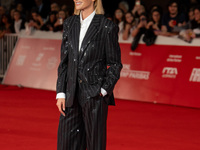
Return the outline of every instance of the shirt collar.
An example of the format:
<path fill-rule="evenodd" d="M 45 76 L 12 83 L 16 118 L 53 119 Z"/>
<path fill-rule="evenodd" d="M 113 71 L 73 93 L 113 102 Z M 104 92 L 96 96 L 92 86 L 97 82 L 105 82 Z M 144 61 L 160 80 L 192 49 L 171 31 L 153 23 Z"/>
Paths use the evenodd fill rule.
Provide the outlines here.
<path fill-rule="evenodd" d="M 88 17 L 83 20 L 82 18 L 82 14 L 80 12 L 80 20 L 81 24 L 87 24 L 91 22 L 95 14 L 95 9 Z"/>

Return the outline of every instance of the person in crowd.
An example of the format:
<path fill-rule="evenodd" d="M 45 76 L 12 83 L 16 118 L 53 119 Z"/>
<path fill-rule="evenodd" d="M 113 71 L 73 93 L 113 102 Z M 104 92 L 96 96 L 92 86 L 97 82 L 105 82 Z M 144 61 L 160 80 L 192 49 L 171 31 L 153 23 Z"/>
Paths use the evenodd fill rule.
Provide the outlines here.
<path fill-rule="evenodd" d="M 41 30 L 39 29 L 43 26 L 44 22 L 42 18 L 37 11 L 33 10 L 31 14 L 32 18 L 29 23 L 29 27 L 32 27 L 38 30 Z"/>
<path fill-rule="evenodd" d="M 191 43 L 192 39 L 197 38 L 199 38 L 200 36 L 200 6 L 196 6 L 194 9 L 194 20 L 191 25 L 191 28 L 185 31 L 183 30 L 179 35 L 180 38 L 187 42 Z"/>
<path fill-rule="evenodd" d="M 66 14 L 64 10 L 60 10 L 58 13 L 58 17 L 57 20 L 54 25 L 54 30 L 53 31 L 55 32 L 64 30 L 63 29 L 63 22 L 66 18 Z"/>
<path fill-rule="evenodd" d="M 139 22 L 135 29 L 133 30 L 131 34 L 132 36 L 133 37 L 134 37 L 131 47 L 132 50 L 135 50 L 137 48 L 141 35 L 145 33 L 146 31 L 147 21 L 148 23 L 147 18 L 147 17 L 145 13 L 142 13 L 139 18 Z"/>
<path fill-rule="evenodd" d="M 0 38 L 1 38 L 7 33 L 11 33 L 11 20 L 9 15 L 5 14 L 3 14 L 1 20 L 2 23 L 0 27 Z"/>
<path fill-rule="evenodd" d="M 4 7 L 0 5 L 0 25 L 2 23 L 1 21 L 2 19 L 3 14 L 4 15 L 6 11 Z"/>
<path fill-rule="evenodd" d="M 162 26 L 161 28 L 162 32 L 158 32 L 155 34 L 159 35 L 170 36 L 177 35 L 178 33 L 178 31 L 175 31 L 174 28 L 177 27 L 181 27 L 185 25 L 186 23 L 186 18 L 184 14 L 180 12 L 179 11 L 179 4 L 177 0 L 172 0 L 169 2 L 168 9 L 168 13 L 163 16 L 162 21 Z"/>
<path fill-rule="evenodd" d="M 132 11 L 131 11 L 134 16 L 137 23 L 139 22 L 139 18 L 141 14 L 146 12 L 146 10 L 143 4 L 140 0 L 136 0 L 135 3 L 134 7 L 133 7 Z"/>
<path fill-rule="evenodd" d="M 17 9 L 13 8 L 10 10 L 10 14 L 9 12 L 11 20 L 14 21 L 14 13 L 16 10 Z"/>
<path fill-rule="evenodd" d="M 153 8 L 151 11 L 150 21 L 149 21 L 147 25 L 147 29 L 153 28 L 151 29 L 160 31 L 161 29 L 161 15 L 162 15 L 160 10 L 156 7 L 157 8 Z"/>
<path fill-rule="evenodd" d="M 66 18 L 73 15 L 73 9 L 72 9 L 68 6 L 65 4 L 61 6 L 61 10 L 64 10 L 66 14 Z"/>
<path fill-rule="evenodd" d="M 23 10 L 23 5 L 20 3 L 18 3 L 16 7 L 16 10 L 22 13 L 24 9 Z"/>
<path fill-rule="evenodd" d="M 119 33 L 122 33 L 123 31 L 123 25 L 124 21 L 123 23 L 124 19 L 124 11 L 121 9 L 119 8 L 115 10 L 113 21 L 117 24 L 118 24 L 119 28 Z"/>
<path fill-rule="evenodd" d="M 51 11 L 53 12 L 50 12 L 48 19 L 48 20 L 41 28 L 41 30 L 49 31 L 53 31 L 54 29 L 54 24 L 56 23 L 57 17 L 56 18 L 57 12 L 55 11 Z"/>
<path fill-rule="evenodd" d="M 23 29 L 25 29 L 25 20 L 21 17 L 21 13 L 17 10 L 15 10 L 14 15 L 14 20 L 12 24 L 12 31 L 13 33 L 17 33 L 17 34 Z"/>
<path fill-rule="evenodd" d="M 60 10 L 60 8 L 58 4 L 56 3 L 52 3 L 51 6 L 51 12 L 59 12 Z"/>
<path fill-rule="evenodd" d="M 187 21 L 186 25 L 179 27 L 175 26 L 174 28 L 176 28 L 176 31 L 180 31 L 181 33 L 178 34 L 183 34 L 183 32 L 184 32 L 188 29 L 193 29 L 198 27 L 198 25 L 195 19 L 194 13 L 194 9 L 195 8 L 191 7 L 188 12 L 188 23 Z"/>
<path fill-rule="evenodd" d="M 20 12 L 21 16 L 21 18 L 25 19 L 26 18 L 26 14 L 24 10 L 23 4 L 22 3 L 18 3 L 16 7 L 16 10 Z"/>
<path fill-rule="evenodd" d="M 135 29 L 132 31 L 132 37 L 136 37 L 138 34 L 139 33 L 144 33 L 146 29 L 147 23 L 147 17 L 145 13 L 142 13 L 139 18 L 139 22 Z"/>
<path fill-rule="evenodd" d="M 193 8 L 190 8 L 188 14 L 188 20 L 190 21 L 194 20 L 194 12 Z"/>
<path fill-rule="evenodd" d="M 45 20 L 47 17 L 50 11 L 50 6 L 48 4 L 44 3 L 43 4 L 43 0 L 35 0 L 36 8 L 40 16 Z"/>
<path fill-rule="evenodd" d="M 196 26 L 193 26 L 192 29 L 196 29 L 196 28 L 200 29 L 200 6 L 196 6 L 198 7 L 194 8 L 194 18 L 196 22 Z"/>
<path fill-rule="evenodd" d="M 122 36 L 123 40 L 127 40 L 129 37 L 131 33 L 135 26 L 134 17 L 131 12 L 127 12 L 126 14 L 125 12 L 125 17 L 123 31 L 123 35 Z"/>
<path fill-rule="evenodd" d="M 154 44 L 157 37 L 158 36 L 154 33 L 156 32 L 160 32 L 161 30 L 161 16 L 162 14 L 160 9 L 158 8 L 160 7 L 154 6 L 151 11 L 150 21 L 148 23 L 146 27 L 146 31 L 144 37 L 143 36 L 143 41 L 145 42 L 147 46 Z"/>
<path fill-rule="evenodd" d="M 188 21 L 186 25 L 181 27 L 180 30 L 191 29 L 193 29 L 198 28 L 198 24 L 196 20 L 195 21 L 194 8 L 193 7 L 189 9 L 188 16 Z"/>
<path fill-rule="evenodd" d="M 122 1 L 118 4 L 118 8 L 122 9 L 124 12 L 125 13 L 127 13 L 129 10 L 129 5 L 126 1 Z"/>

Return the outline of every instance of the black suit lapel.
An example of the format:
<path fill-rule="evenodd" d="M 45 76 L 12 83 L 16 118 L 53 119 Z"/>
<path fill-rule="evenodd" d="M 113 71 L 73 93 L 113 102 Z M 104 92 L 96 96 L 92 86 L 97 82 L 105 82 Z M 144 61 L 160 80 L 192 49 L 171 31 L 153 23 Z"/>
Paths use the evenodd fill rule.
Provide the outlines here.
<path fill-rule="evenodd" d="M 73 55 L 77 58 L 76 59 L 78 58 L 79 44 L 80 29 L 80 17 L 78 14 L 75 19 L 75 22 L 73 27 L 71 28 L 74 28 L 70 31 L 72 31 L 71 35 L 73 48 L 73 51 L 75 55 Z"/>
<path fill-rule="evenodd" d="M 102 15 L 95 15 L 92 21 L 91 22 L 91 23 L 88 29 L 82 42 L 81 49 L 80 47 L 79 59 L 81 59 L 87 47 L 90 42 L 95 36 L 98 32 L 100 23 L 100 16 Z"/>

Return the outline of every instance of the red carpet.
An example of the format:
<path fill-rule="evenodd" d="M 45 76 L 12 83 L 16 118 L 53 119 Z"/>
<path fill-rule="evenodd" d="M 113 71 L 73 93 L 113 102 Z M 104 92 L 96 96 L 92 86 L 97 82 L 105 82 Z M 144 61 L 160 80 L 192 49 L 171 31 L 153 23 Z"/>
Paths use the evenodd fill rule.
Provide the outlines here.
<path fill-rule="evenodd" d="M 109 106 L 108 127 L 108 140 L 107 150 L 200 150 L 200 109 L 196 109 L 155 104 L 130 101 L 116 100 L 117 107 Z M 0 85 L 0 150 L 56 150 L 56 142 L 57 130 L 59 114 L 56 107 L 55 92 L 25 88 L 21 88 L 10 86 L 6 86 Z"/>

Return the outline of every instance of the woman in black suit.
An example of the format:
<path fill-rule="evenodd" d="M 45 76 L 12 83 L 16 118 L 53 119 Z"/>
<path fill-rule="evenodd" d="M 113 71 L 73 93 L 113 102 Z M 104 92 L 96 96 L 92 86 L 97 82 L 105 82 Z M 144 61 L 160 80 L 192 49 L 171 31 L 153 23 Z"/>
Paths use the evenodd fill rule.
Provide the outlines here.
<path fill-rule="evenodd" d="M 63 25 L 64 30 L 61 51 L 61 62 L 58 68 L 57 93 L 57 106 L 61 114 L 59 122 L 58 133 L 58 139 L 57 150 L 87 150 L 106 150 L 106 125 L 108 105 L 115 105 L 113 94 L 113 90 L 116 83 L 120 77 L 120 72 L 122 68 L 120 47 L 118 41 L 118 26 L 103 16 L 104 13 L 101 0 L 74 0 L 75 4 L 75 15 L 66 19 Z"/>

